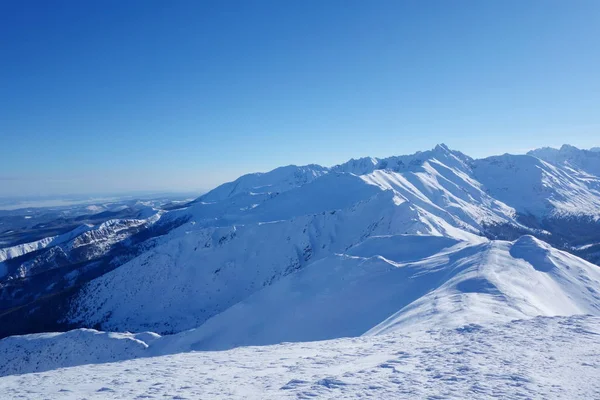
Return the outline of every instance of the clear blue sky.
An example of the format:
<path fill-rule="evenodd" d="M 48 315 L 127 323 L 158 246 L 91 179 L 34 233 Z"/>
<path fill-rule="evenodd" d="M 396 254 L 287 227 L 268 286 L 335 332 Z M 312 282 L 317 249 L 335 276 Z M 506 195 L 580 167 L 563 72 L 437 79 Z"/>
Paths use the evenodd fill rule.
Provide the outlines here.
<path fill-rule="evenodd" d="M 230 0 L 218 1 L 28 1 L 6 0 L 0 6 L 0 195 L 17 195 L 152 190 L 183 190 L 208 188 L 246 172 L 266 170 L 284 164 L 320 163 L 328 166 L 353 157 L 401 154 L 427 149 L 441 142 L 475 157 L 507 152 L 521 152 L 544 145 L 556 146 L 566 142 L 583 148 L 600 145 L 600 1 L 537 0 L 473 1 Z"/>

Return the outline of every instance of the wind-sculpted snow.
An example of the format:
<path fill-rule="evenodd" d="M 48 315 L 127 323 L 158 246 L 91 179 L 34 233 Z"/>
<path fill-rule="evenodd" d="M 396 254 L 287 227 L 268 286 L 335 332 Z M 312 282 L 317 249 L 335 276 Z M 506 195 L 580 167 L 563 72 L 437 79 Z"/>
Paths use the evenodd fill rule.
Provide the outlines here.
<path fill-rule="evenodd" d="M 560 251 L 530 236 L 524 236 L 514 242 L 492 241 L 479 247 L 475 252 L 471 251 L 460 257 L 449 257 L 443 254 L 405 265 L 405 267 L 435 271 L 439 269 L 445 271 L 447 280 L 369 331 L 368 334 L 380 334 L 402 329 L 426 328 L 432 326 L 458 326 L 471 323 L 480 324 L 539 316 L 572 315 L 585 314 L 600 315 L 600 267 L 565 252 Z"/>
<path fill-rule="evenodd" d="M 193 352 L 110 363 L 86 365 L 31 374 L 0 377 L 0 398 L 42 399 L 127 399 L 158 398 L 181 399 L 295 399 L 309 398 L 340 399 L 372 398 L 379 399 L 518 399 L 594 399 L 600 397 L 600 340 L 600 319 L 596 317 L 568 317 L 538 318 L 488 326 L 469 325 L 455 329 L 432 328 L 424 331 L 307 343 L 289 343 L 265 347 L 248 347 L 219 352 Z"/>

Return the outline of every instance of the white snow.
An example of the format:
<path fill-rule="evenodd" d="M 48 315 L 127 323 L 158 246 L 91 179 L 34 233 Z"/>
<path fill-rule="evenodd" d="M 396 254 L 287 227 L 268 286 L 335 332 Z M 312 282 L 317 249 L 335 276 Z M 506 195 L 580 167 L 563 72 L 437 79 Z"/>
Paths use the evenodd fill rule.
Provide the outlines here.
<path fill-rule="evenodd" d="M 0 262 L 21 256 L 29 253 L 35 251 L 66 242 L 92 229 L 92 226 L 84 224 L 71 231 L 61 235 L 53 236 L 36 241 L 0 249 Z"/>
<path fill-rule="evenodd" d="M 554 249 L 530 236 L 525 236 L 515 242 L 494 241 L 474 244 L 441 237 L 415 236 L 373 237 L 348 250 L 348 254 L 328 257 L 311 264 L 265 288 L 210 319 L 196 329 L 161 339 L 164 346 L 169 346 L 175 351 L 225 349 L 240 346 L 273 344 L 283 342 L 310 341 L 368 334 L 388 333 L 397 329 L 408 331 L 433 327 L 453 328 L 473 323 L 481 324 L 541 316 L 587 314 L 600 315 L 600 268 L 571 255 Z"/>
<path fill-rule="evenodd" d="M 505 155 L 474 161 L 474 176 L 487 190 L 490 195 L 514 208 L 524 214 L 530 214 L 538 217 L 574 215 L 581 215 L 600 216 L 600 203 L 599 178 L 582 179 L 568 170 L 551 164 L 529 155 Z"/>
<path fill-rule="evenodd" d="M 547 147 L 533 150 L 527 153 L 553 164 L 564 166 L 583 171 L 593 175 L 597 177 L 600 176 L 600 153 L 597 147 L 589 150 L 579 149 L 573 146 L 568 145 L 564 145 L 559 149 Z"/>
<path fill-rule="evenodd" d="M 0 397 L 30 399 L 126 399 L 157 398 L 180 399 L 255 399 L 316 398 L 339 399 L 371 398 L 382 399 L 485 399 L 490 398 L 591 399 L 600 397 L 600 319 L 596 317 L 541 318 L 484 326 L 470 325 L 453 330 L 435 328 L 424 331 L 306 343 L 284 344 L 265 347 L 244 347 L 222 352 L 192 352 L 113 363 L 93 364 L 29 374 L 0 377 Z"/>

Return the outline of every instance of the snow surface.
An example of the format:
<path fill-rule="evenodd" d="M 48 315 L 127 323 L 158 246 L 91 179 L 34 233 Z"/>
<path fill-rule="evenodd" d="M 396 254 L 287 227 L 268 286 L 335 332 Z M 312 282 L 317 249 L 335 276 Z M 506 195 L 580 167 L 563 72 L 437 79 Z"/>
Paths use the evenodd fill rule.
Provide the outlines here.
<path fill-rule="evenodd" d="M 307 343 L 283 344 L 265 347 L 244 347 L 222 352 L 192 352 L 113 363 L 94 364 L 29 374 L 0 377 L 0 397 L 4 399 L 20 398 L 25 399 L 130 399 L 153 398 L 186 399 L 214 398 L 233 399 L 328 398 L 426 399 L 541 398 L 562 399 L 591 399 L 600 397 L 600 319 L 596 317 L 569 317 L 539 318 L 485 326 L 469 325 L 456 329 L 431 329 L 425 332 L 403 333 Z"/>

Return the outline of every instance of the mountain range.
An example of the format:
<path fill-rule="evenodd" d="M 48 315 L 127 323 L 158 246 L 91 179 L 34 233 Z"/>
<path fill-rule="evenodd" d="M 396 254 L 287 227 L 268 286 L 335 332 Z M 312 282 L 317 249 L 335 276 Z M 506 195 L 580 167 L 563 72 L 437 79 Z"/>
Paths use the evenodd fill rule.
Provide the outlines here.
<path fill-rule="evenodd" d="M 132 218 L 110 218 L 99 223 L 86 223 L 24 244 L 16 242 L 0 250 L 0 333 L 4 336 L 52 331 L 70 332 L 8 337 L 0 342 L 0 354 L 12 360 L 0 373 L 11 374 L 93 362 L 103 362 L 200 350 L 220 350 L 243 346 L 312 341 L 407 332 L 509 323 L 514 320 L 586 314 L 600 316 L 600 170 L 599 149 L 583 150 L 570 146 L 532 150 L 525 155 L 500 155 L 477 160 L 441 144 L 430 150 L 404 156 L 354 159 L 332 167 L 314 165 L 281 167 L 266 173 L 253 173 L 224 184 L 190 202 L 142 207 Z M 85 358 L 68 355 L 81 348 L 88 349 Z M 49 364 L 43 361 L 60 353 L 59 361 Z"/>

